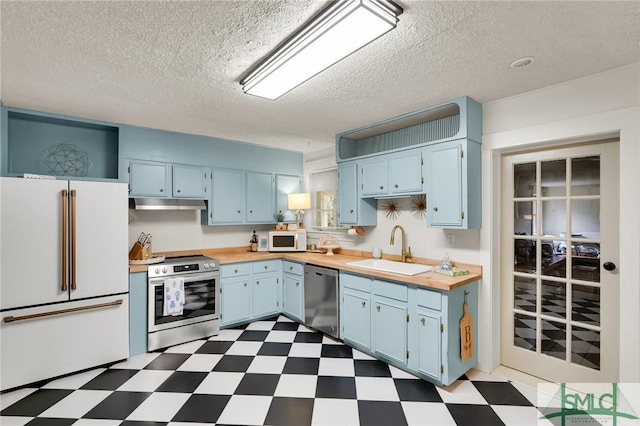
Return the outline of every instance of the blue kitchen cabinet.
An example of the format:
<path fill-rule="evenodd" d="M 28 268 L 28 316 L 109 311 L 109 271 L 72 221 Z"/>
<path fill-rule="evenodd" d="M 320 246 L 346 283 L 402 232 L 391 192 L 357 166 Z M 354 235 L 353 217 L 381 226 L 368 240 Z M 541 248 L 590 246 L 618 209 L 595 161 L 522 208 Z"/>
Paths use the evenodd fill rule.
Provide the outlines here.
<path fill-rule="evenodd" d="M 246 183 L 246 223 L 272 223 L 275 221 L 274 212 L 274 204 L 275 200 L 274 191 L 274 179 L 273 174 L 269 173 L 253 172 L 247 172 Z"/>
<path fill-rule="evenodd" d="M 283 313 L 295 320 L 300 322 L 304 322 L 304 279 L 303 264 L 284 260 L 283 265 Z"/>
<path fill-rule="evenodd" d="M 341 272 L 340 275 L 341 303 L 340 310 L 341 338 L 347 343 L 361 349 L 368 351 L 371 349 L 371 299 L 370 295 L 372 278 Z"/>
<path fill-rule="evenodd" d="M 427 223 L 429 227 L 457 229 L 481 228 L 481 151 L 480 144 L 470 140 L 463 139 L 431 145 L 425 149 L 425 173 L 427 177 Z"/>
<path fill-rule="evenodd" d="M 358 182 L 358 164 L 354 161 L 339 164 L 338 169 L 338 208 L 339 224 L 344 225 L 374 226 L 377 222 L 377 203 L 375 199 L 368 199 L 359 197 Z"/>
<path fill-rule="evenodd" d="M 275 211 L 276 215 L 282 213 L 284 222 L 291 222 L 295 221 L 296 210 L 288 210 L 288 194 L 295 193 L 300 193 L 302 190 L 302 186 L 301 177 L 297 175 L 294 176 L 290 175 L 275 174 L 275 184 L 276 202 Z"/>
<path fill-rule="evenodd" d="M 417 312 L 418 324 L 417 338 L 418 342 L 418 371 L 438 381 L 441 381 L 442 351 L 442 316 L 437 312 L 421 308 L 418 308 Z"/>
<path fill-rule="evenodd" d="M 388 186 L 390 195 L 403 195 L 415 193 L 421 193 L 423 189 L 422 162 L 423 162 L 421 149 L 413 149 L 411 150 L 403 151 L 389 155 L 389 184 Z"/>
<path fill-rule="evenodd" d="M 245 200 L 244 196 L 245 180 L 245 172 L 241 170 L 223 169 L 212 169 L 211 196 L 208 209 L 204 214 L 206 214 L 208 224 L 230 224 L 243 223 L 245 215 Z"/>
<path fill-rule="evenodd" d="M 361 176 L 362 180 L 361 189 L 361 197 L 369 197 L 386 195 L 389 191 L 388 186 L 388 161 L 386 156 L 377 156 L 359 162 Z"/>
<path fill-rule="evenodd" d="M 221 279 L 221 326 L 227 326 L 247 322 L 276 314 L 281 311 L 280 304 L 282 289 L 280 285 L 281 267 L 281 259 L 268 260 L 221 265 L 220 271 Z"/>
<path fill-rule="evenodd" d="M 147 352 L 147 335 L 148 331 L 147 324 L 147 312 L 148 306 L 147 302 L 148 294 L 147 272 L 138 272 L 129 274 L 129 356 L 134 356 Z"/>
<path fill-rule="evenodd" d="M 201 166 L 185 165 L 172 165 L 172 194 L 174 198 L 186 198 L 203 199 L 208 196 L 207 189 L 209 178 L 209 169 Z"/>
<path fill-rule="evenodd" d="M 133 160 L 129 162 L 128 170 L 129 174 L 129 195 L 133 197 L 158 197 L 165 198 L 171 196 L 170 190 L 170 165 L 166 163 L 142 161 Z"/>
<path fill-rule="evenodd" d="M 384 359 L 390 360 L 402 365 L 406 365 L 408 360 L 407 343 L 408 328 L 407 324 L 409 319 L 407 306 L 408 290 L 406 285 L 374 279 L 372 286 L 371 325 L 372 342 L 371 347 L 373 352 Z"/>

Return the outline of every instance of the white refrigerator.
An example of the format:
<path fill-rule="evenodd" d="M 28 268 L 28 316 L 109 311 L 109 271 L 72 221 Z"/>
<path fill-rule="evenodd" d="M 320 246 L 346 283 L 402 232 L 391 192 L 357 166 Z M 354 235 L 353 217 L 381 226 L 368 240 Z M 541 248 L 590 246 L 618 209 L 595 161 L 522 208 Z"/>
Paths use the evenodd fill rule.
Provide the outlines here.
<path fill-rule="evenodd" d="M 128 185 L 120 183 L 12 178 L 0 178 L 0 391 L 127 358 L 128 353 Z"/>

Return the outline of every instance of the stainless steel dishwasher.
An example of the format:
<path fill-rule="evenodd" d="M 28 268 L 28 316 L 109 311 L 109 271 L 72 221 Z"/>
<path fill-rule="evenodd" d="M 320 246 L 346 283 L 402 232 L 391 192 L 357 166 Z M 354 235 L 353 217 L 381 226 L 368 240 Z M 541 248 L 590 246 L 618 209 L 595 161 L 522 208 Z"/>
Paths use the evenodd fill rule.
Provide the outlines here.
<path fill-rule="evenodd" d="M 305 325 L 339 339 L 339 309 L 338 270 L 310 265 L 305 265 L 304 270 Z"/>

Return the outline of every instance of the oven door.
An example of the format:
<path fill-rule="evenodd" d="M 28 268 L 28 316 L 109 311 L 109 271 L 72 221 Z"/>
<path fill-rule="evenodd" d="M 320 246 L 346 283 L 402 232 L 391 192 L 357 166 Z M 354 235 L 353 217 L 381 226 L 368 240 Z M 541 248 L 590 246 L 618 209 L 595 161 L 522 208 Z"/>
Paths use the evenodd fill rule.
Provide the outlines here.
<path fill-rule="evenodd" d="M 152 332 L 219 318 L 220 302 L 217 292 L 219 281 L 219 272 L 211 272 L 181 275 L 184 279 L 185 304 L 182 315 L 163 315 L 164 293 L 164 286 L 165 278 L 174 278 L 177 276 L 150 279 L 148 289 L 148 331 Z"/>

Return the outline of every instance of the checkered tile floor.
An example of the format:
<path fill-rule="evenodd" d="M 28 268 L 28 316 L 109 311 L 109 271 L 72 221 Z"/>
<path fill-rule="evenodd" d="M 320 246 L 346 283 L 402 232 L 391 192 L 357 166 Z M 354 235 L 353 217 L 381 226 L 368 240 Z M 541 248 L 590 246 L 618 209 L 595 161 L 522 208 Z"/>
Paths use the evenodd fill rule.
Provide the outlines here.
<path fill-rule="evenodd" d="M 258 321 L 241 328 L 223 330 L 217 336 L 134 357 L 107 369 L 99 368 L 49 382 L 38 388 L 26 388 L 0 395 L 2 426 L 55 426 L 168 425 L 173 426 L 222 425 L 394 425 L 535 425 L 539 414 L 535 406 L 536 390 L 473 370 L 450 386 L 442 388 L 422 380 L 280 316 L 269 321 Z"/>

